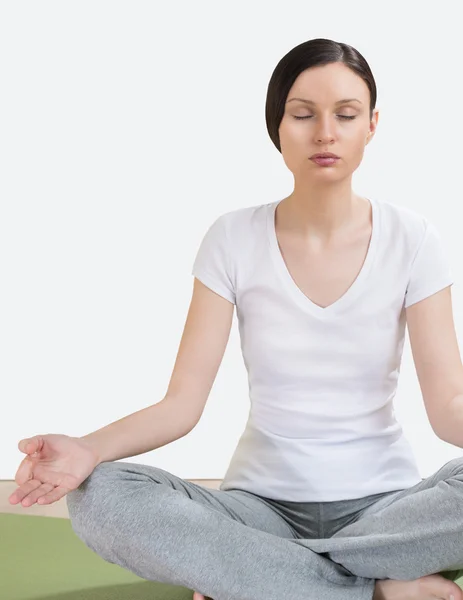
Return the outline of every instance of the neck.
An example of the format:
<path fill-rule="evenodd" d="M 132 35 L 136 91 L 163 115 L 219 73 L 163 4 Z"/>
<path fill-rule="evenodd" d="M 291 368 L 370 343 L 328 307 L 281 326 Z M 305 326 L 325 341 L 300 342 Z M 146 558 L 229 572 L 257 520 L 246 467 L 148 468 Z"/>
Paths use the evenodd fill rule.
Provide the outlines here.
<path fill-rule="evenodd" d="M 279 203 L 277 210 L 280 229 L 304 238 L 315 238 L 329 241 L 338 234 L 358 226 L 359 220 L 364 219 L 365 210 L 369 207 L 369 202 L 353 193 L 350 185 L 342 187 L 338 186 L 326 186 L 326 182 L 321 188 L 313 187 L 302 189 L 296 185 L 292 194 Z"/>

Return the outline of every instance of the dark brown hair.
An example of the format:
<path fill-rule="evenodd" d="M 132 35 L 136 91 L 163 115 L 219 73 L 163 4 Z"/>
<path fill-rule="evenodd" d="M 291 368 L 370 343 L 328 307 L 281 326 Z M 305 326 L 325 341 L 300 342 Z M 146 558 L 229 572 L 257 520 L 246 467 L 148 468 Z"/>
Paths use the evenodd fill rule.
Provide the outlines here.
<path fill-rule="evenodd" d="M 323 38 L 318 38 L 309 40 L 298 45 L 288 52 L 279 62 L 273 72 L 268 85 L 265 114 L 267 129 L 270 137 L 277 149 L 281 152 L 280 142 L 278 130 L 284 114 L 285 104 L 289 91 L 299 74 L 309 68 L 339 62 L 343 63 L 364 80 L 370 90 L 370 120 L 372 119 L 377 97 L 377 90 L 374 78 L 370 68 L 364 57 L 354 48 L 347 44 Z"/>

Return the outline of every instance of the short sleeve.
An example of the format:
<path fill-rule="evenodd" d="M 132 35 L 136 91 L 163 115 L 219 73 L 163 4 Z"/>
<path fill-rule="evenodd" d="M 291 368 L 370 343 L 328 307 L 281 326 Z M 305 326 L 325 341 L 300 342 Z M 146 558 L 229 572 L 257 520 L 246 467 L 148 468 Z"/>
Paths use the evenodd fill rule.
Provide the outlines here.
<path fill-rule="evenodd" d="M 410 276 L 405 296 L 405 308 L 420 301 L 454 283 L 454 280 L 449 259 L 447 250 L 437 229 L 431 222 L 427 221 L 426 229 L 412 265 Z"/>
<path fill-rule="evenodd" d="M 235 291 L 233 283 L 233 278 L 230 267 L 231 263 L 229 248 L 226 214 L 217 218 L 207 230 L 200 244 L 192 269 L 192 274 L 213 291 L 226 299 L 235 305 Z"/>

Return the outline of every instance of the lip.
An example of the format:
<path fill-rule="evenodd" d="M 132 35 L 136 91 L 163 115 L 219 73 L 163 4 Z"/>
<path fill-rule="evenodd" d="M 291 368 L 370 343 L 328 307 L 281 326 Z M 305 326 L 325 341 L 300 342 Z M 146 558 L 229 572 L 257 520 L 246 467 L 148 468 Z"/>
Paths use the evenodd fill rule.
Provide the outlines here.
<path fill-rule="evenodd" d="M 328 153 L 330 152 L 326 153 L 321 153 L 315 154 L 310 157 L 310 159 L 325 158 L 332 158 L 339 159 L 340 157 L 332 153 Z"/>
<path fill-rule="evenodd" d="M 321 167 L 329 167 L 334 165 L 338 163 L 339 158 L 327 157 L 316 157 L 310 160 Z"/>

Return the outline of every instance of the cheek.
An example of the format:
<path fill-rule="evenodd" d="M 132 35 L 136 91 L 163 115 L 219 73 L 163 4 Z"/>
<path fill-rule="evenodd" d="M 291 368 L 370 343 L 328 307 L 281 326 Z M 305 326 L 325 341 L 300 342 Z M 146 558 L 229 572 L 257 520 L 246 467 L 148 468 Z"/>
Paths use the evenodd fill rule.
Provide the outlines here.
<path fill-rule="evenodd" d="M 299 123 L 286 121 L 280 128 L 279 133 L 280 137 L 280 141 L 286 145 L 289 148 L 300 143 L 307 138 L 307 132 Z"/>
<path fill-rule="evenodd" d="M 348 155 L 349 155 L 354 159 L 363 155 L 365 149 L 366 141 L 366 135 L 363 130 L 359 131 L 360 130 L 345 132 L 342 141 L 345 146 Z"/>
<path fill-rule="evenodd" d="M 286 124 L 279 129 L 280 144 L 282 151 L 283 149 L 288 156 L 296 156 L 303 152 L 308 143 L 307 134 L 302 127 L 298 127 L 291 124 Z"/>
<path fill-rule="evenodd" d="M 363 124 L 359 123 L 359 127 L 353 128 L 349 135 L 349 138 L 357 150 L 361 152 L 364 148 L 367 140 L 368 127 Z"/>
<path fill-rule="evenodd" d="M 356 140 L 355 144 L 352 144 L 351 149 L 349 153 L 349 157 L 348 162 L 350 165 L 350 167 L 356 169 L 361 164 L 364 154 L 365 150 L 365 146 L 363 140 Z"/>

